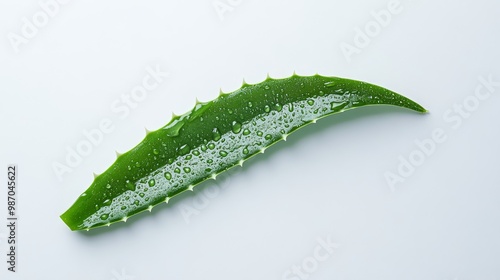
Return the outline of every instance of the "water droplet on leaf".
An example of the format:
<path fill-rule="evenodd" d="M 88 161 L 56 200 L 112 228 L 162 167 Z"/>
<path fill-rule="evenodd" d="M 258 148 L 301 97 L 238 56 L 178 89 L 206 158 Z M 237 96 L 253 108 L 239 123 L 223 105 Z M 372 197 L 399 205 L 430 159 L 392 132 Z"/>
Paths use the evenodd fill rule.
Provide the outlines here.
<path fill-rule="evenodd" d="M 232 129 L 233 133 L 237 134 L 238 133 L 242 130 L 241 129 L 242 125 L 238 122 L 234 121 L 232 125 Z"/>
<path fill-rule="evenodd" d="M 219 132 L 218 128 L 214 128 L 212 131 L 213 140 L 216 141 L 220 140 L 221 136 L 220 131 Z"/>
<path fill-rule="evenodd" d="M 220 151 L 219 154 L 220 156 L 225 157 L 229 154 L 225 151 Z"/>

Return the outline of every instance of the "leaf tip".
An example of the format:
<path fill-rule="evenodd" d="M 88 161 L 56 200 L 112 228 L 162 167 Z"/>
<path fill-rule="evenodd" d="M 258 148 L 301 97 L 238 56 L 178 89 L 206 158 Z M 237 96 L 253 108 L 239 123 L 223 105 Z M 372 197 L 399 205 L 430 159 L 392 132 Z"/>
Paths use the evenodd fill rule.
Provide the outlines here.
<path fill-rule="evenodd" d="M 123 154 L 117 151 L 115 151 L 116 157 L 119 158 L 121 158 L 119 157 Z"/>

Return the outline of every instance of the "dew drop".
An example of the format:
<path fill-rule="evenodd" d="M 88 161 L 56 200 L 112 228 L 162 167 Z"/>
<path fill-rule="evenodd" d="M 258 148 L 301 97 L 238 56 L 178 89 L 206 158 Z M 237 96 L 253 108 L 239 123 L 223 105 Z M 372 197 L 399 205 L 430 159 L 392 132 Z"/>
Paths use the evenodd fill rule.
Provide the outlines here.
<path fill-rule="evenodd" d="M 194 152 L 193 150 L 193 155 L 198 156 L 200 155 L 200 152 L 196 150 Z"/>
<path fill-rule="evenodd" d="M 180 129 L 184 126 L 185 122 L 184 121 L 176 120 L 172 123 L 173 124 L 167 126 L 167 128 L 165 128 L 167 132 L 166 133 L 167 136 L 174 137 L 179 135 Z"/>
<path fill-rule="evenodd" d="M 281 105 L 277 103 L 276 105 L 275 103 L 275 110 L 279 112 L 281 112 L 282 108 L 282 105 Z"/>
<path fill-rule="evenodd" d="M 128 168 L 127 169 L 130 171 L 132 168 L 130 165 L 126 167 Z"/>
<path fill-rule="evenodd" d="M 160 152 L 156 149 L 153 149 L 153 154 L 158 155 L 159 153 Z"/>
<path fill-rule="evenodd" d="M 212 159 L 208 159 L 207 162 L 208 163 L 210 164 L 214 162 L 213 161 Z"/>
<path fill-rule="evenodd" d="M 307 103 L 311 106 L 314 105 L 314 100 L 310 99 L 308 101 L 307 99 Z"/>
<path fill-rule="evenodd" d="M 219 154 L 220 156 L 225 157 L 229 154 L 225 151 L 220 151 Z"/>
<path fill-rule="evenodd" d="M 253 107 L 253 104 L 250 100 L 248 103 L 248 107 L 251 108 Z"/>
<path fill-rule="evenodd" d="M 243 135 L 248 135 L 252 132 L 250 130 L 246 129 L 244 130 L 243 131 Z"/>
<path fill-rule="evenodd" d="M 174 171 L 176 173 L 180 173 L 180 169 L 179 168 L 175 168 Z"/>
<path fill-rule="evenodd" d="M 107 220 L 109 216 L 108 214 L 104 214 L 100 216 L 100 219 L 103 220 Z"/>
<path fill-rule="evenodd" d="M 267 134 L 265 137 L 266 140 L 271 140 L 272 139 L 272 135 L 271 134 Z"/>
<path fill-rule="evenodd" d="M 291 112 L 293 112 L 294 108 L 293 103 L 290 103 L 288 107 L 288 111 Z"/>
<path fill-rule="evenodd" d="M 170 172 L 166 172 L 164 175 L 164 176 L 167 180 L 171 180 L 172 176 Z"/>
<path fill-rule="evenodd" d="M 140 162 L 136 162 L 136 165 L 135 163 L 136 167 L 140 167 L 141 166 Z"/>
<path fill-rule="evenodd" d="M 187 155 L 185 159 L 187 160 L 191 160 L 192 159 L 192 155 Z"/>
<path fill-rule="evenodd" d="M 111 199 L 105 199 L 107 200 L 103 201 L 103 204 L 107 206 L 111 205 Z"/>
<path fill-rule="evenodd" d="M 134 203 L 134 205 L 139 206 L 139 202 L 140 204 L 139 200 L 135 200 Z"/>
<path fill-rule="evenodd" d="M 270 112 L 270 108 L 267 104 L 264 108 L 265 112 L 268 112 L 266 113 Z"/>
<path fill-rule="evenodd" d="M 258 131 L 257 134 L 259 136 L 263 136 L 263 132 L 262 131 Z"/>
<path fill-rule="evenodd" d="M 201 145 L 201 150 L 204 151 L 206 151 L 207 150 L 207 146 L 204 144 Z"/>
<path fill-rule="evenodd" d="M 144 193 L 140 193 L 139 195 L 142 199 L 145 195 Z"/>
<path fill-rule="evenodd" d="M 249 155 L 249 151 L 248 148 L 245 147 L 243 150 L 243 154 L 247 155 L 248 153 Z"/>
<path fill-rule="evenodd" d="M 88 196 L 86 195 L 88 194 L 84 193 L 80 195 L 82 196 L 80 197 L 83 197 Z"/>
<path fill-rule="evenodd" d="M 345 103 L 331 102 L 330 105 L 330 110 L 336 110 L 336 108 L 344 104 Z"/>
<path fill-rule="evenodd" d="M 128 180 L 127 180 L 126 184 L 126 188 L 132 191 L 135 191 L 136 189 L 136 188 L 135 184 L 134 184 Z"/>
<path fill-rule="evenodd" d="M 215 144 L 211 143 L 209 143 L 208 146 L 209 149 L 211 150 L 215 149 Z"/>
<path fill-rule="evenodd" d="M 185 155 L 189 153 L 190 152 L 190 148 L 189 145 L 186 144 L 182 146 L 179 149 L 179 154 L 181 155 Z"/>
<path fill-rule="evenodd" d="M 216 141 L 220 140 L 221 137 L 220 132 L 218 129 L 219 128 L 214 128 L 212 131 L 213 140 Z"/>
<path fill-rule="evenodd" d="M 234 121 L 232 125 L 232 129 L 233 133 L 237 134 L 238 133 L 240 132 L 242 127 L 241 123 Z"/>
<path fill-rule="evenodd" d="M 107 184 L 106 187 L 106 189 L 111 189 L 112 186 L 109 184 Z"/>
<path fill-rule="evenodd" d="M 270 88 L 270 87 L 266 85 L 265 88 L 267 90 L 271 89 Z"/>
<path fill-rule="evenodd" d="M 233 114 L 233 110 L 232 109 L 228 109 L 228 113 L 231 114 Z"/>
<path fill-rule="evenodd" d="M 185 173 L 190 173 L 191 172 L 191 168 L 187 167 L 184 167 L 183 169 Z"/>
<path fill-rule="evenodd" d="M 155 186 L 156 183 L 154 179 L 150 179 L 152 180 L 149 180 L 148 185 L 151 187 Z"/>
<path fill-rule="evenodd" d="M 327 87 L 331 87 L 335 86 L 336 83 L 332 81 L 328 82 L 327 81 L 324 85 Z"/>
<path fill-rule="evenodd" d="M 126 206 L 122 206 L 121 209 L 121 210 L 125 210 L 127 207 Z"/>

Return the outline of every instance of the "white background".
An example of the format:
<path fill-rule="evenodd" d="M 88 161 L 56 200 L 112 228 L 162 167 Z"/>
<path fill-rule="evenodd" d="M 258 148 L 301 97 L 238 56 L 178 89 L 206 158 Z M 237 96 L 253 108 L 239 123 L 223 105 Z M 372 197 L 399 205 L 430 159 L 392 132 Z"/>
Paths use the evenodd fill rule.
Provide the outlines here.
<path fill-rule="evenodd" d="M 400 1 L 400 9 L 385 26 L 375 25 L 372 13 L 387 9 L 390 0 L 338 1 L 249 1 L 69 1 L 19 45 L 11 43 L 12 33 L 22 37 L 23 26 L 44 11 L 37 1 L 0 1 L 0 161 L 2 186 L 0 193 L 1 224 L 6 223 L 6 168 L 8 163 L 18 164 L 18 273 L 6 272 L 7 227 L 0 226 L 0 279 L 303 279 L 413 279 L 442 280 L 500 279 L 500 209 L 499 148 L 500 86 L 491 95 L 475 104 L 474 93 L 481 77 L 500 81 L 500 22 L 498 1 Z M 92 172 L 103 172 L 114 160 L 116 151 L 127 151 L 144 138 L 144 127 L 156 130 L 168 122 L 172 112 L 181 114 L 193 107 L 196 98 L 203 101 L 215 99 L 221 86 L 224 91 L 236 90 L 244 77 L 250 84 L 262 81 L 268 72 L 273 77 L 287 77 L 295 71 L 302 75 L 320 74 L 363 80 L 392 89 L 419 102 L 431 112 L 427 116 L 391 107 L 369 107 L 326 118 L 293 134 L 289 138 L 221 178 L 218 183 L 211 182 L 148 213 L 130 218 L 129 222 L 87 232 L 71 232 L 59 217 L 92 182 Z M 84 131 L 95 130 L 104 119 L 110 119 L 114 128 L 69 172 L 59 180 L 52 167 L 55 162 L 66 164 L 67 151 L 85 140 Z M 126 116 L 113 111 L 111 105 L 143 82 L 149 66 L 171 74 Z M 385 178 L 386 171 L 397 175 L 402 159 L 420 153 L 415 141 L 430 138 L 436 128 L 447 135 L 411 174 L 391 188 Z M 323 261 L 314 260 L 318 239 L 329 239 L 339 246 Z M 355 45 L 356 28 L 373 27 L 369 42 Z M 454 112 L 454 106 L 467 100 L 470 111 L 465 119 Z M 358 52 L 347 57 L 340 48 L 344 43 L 358 48 Z M 286 274 L 296 264 L 305 275 Z"/>

